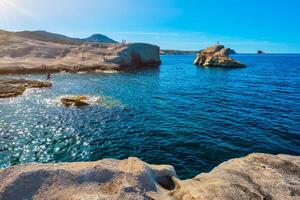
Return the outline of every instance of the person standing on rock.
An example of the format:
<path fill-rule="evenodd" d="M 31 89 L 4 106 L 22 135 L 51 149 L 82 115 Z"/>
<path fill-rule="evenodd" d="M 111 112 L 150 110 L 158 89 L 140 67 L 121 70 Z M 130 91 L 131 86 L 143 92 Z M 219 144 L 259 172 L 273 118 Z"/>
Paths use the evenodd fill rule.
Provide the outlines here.
<path fill-rule="evenodd" d="M 46 76 L 46 80 L 47 82 L 51 82 L 51 73 L 48 71 L 47 70 Z"/>

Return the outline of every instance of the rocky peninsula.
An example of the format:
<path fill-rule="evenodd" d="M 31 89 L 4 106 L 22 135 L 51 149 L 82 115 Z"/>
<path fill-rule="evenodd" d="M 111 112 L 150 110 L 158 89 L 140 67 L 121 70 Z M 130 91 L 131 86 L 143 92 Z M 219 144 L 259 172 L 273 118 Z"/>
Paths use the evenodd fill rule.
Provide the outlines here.
<path fill-rule="evenodd" d="M 291 200 L 300 198 L 300 157 L 298 156 L 259 154 L 252 154 L 243 158 L 233 159 L 223 163 L 214 169 L 209 173 L 202 173 L 194 178 L 187 180 L 179 180 L 173 167 L 168 165 L 151 165 L 144 162 L 137 158 L 130 158 L 123 160 L 106 159 L 95 162 L 48 164 L 28 164 L 10 167 L 6 169 L 0 170 L 0 199 L 7 200 L 32 199 L 38 200 L 47 199 L 65 200 L 110 199 L 130 200 L 132 199 L 177 200 L 181 199 L 186 200 L 230 200 L 234 199 L 245 200 L 253 199 L 254 200 Z"/>
<path fill-rule="evenodd" d="M 229 55 L 234 54 L 236 54 L 236 52 L 230 48 L 226 48 L 222 45 L 215 45 L 202 50 L 198 53 L 196 58 L 194 62 L 195 65 L 205 67 L 245 67 L 245 65 L 229 57 Z"/>
<path fill-rule="evenodd" d="M 65 71 L 69 72 L 78 71 L 113 70 L 118 71 L 148 66 L 156 66 L 160 64 L 160 51 L 159 47 L 151 44 L 137 43 L 125 44 L 117 43 L 101 35 L 94 35 L 85 39 L 70 38 L 62 35 L 40 31 L 29 32 L 31 31 L 16 32 L 0 31 L 0 74 L 14 74 L 37 73 L 44 73 L 45 69 L 40 66 L 45 65 L 50 72 L 58 72 Z"/>

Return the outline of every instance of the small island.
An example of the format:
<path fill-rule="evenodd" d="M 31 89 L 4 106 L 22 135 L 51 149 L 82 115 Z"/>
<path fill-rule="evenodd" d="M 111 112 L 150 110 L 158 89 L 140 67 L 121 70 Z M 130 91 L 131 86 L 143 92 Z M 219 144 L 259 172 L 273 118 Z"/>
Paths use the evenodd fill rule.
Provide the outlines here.
<path fill-rule="evenodd" d="M 261 50 L 259 50 L 258 49 L 257 54 L 264 54 L 266 53 Z"/>
<path fill-rule="evenodd" d="M 234 54 L 236 54 L 236 52 L 230 48 L 226 48 L 222 45 L 215 45 L 200 51 L 197 55 L 197 56 L 194 62 L 195 65 L 203 67 L 225 67 L 229 68 L 231 67 L 236 68 L 241 67 L 245 67 L 245 65 L 229 57 L 229 55 Z"/>

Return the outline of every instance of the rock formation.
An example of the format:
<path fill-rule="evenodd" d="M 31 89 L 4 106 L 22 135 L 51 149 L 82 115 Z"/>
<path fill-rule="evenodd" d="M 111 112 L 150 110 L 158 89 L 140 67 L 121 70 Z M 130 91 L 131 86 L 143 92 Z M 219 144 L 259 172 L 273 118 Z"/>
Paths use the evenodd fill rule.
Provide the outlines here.
<path fill-rule="evenodd" d="M 13 97 L 23 94 L 27 87 L 28 88 L 39 88 L 50 87 L 53 85 L 49 82 L 46 82 L 30 80 L 20 79 L 2 78 L 0 80 L 0 98 L 4 98 Z"/>
<path fill-rule="evenodd" d="M 82 106 L 89 105 L 88 100 L 89 102 L 89 98 L 86 96 L 68 96 L 64 97 L 61 97 L 60 100 L 63 105 L 68 107 L 71 106 L 78 106 L 76 107 Z"/>
<path fill-rule="evenodd" d="M 261 50 L 259 50 L 258 49 L 257 54 L 263 54 L 265 53 Z"/>
<path fill-rule="evenodd" d="M 126 70 L 130 68 L 134 68 L 146 66 L 156 66 L 161 63 L 159 54 L 160 50 L 158 46 L 140 43 L 126 44 L 96 42 L 101 40 L 100 35 L 94 35 L 89 38 L 79 40 L 56 34 L 40 32 L 15 32 L 0 31 L 0 74 L 17 73 L 42 73 L 46 70 L 41 67 L 42 63 L 46 65 L 48 70 L 52 72 L 69 71 L 84 71 L 107 70 Z"/>
<path fill-rule="evenodd" d="M 140 200 L 144 199 L 165 200 L 230 200 L 234 199 L 243 200 L 295 200 L 300 198 L 300 157 L 284 155 L 252 154 L 244 158 L 234 159 L 221 164 L 209 173 L 203 173 L 190 180 L 182 180 L 178 179 L 172 166 L 164 165 L 150 165 L 136 158 L 129 158 L 125 160 L 104 159 L 96 162 L 76 163 L 46 164 L 29 164 L 10 167 L 0 171 L 0 199 L 7 200 L 32 199 L 63 200 L 111 199 L 130 200 L 135 199 Z"/>
<path fill-rule="evenodd" d="M 230 54 L 236 54 L 236 52 L 230 48 L 226 48 L 222 45 L 215 45 L 210 47 L 209 47 L 204 50 L 202 50 L 198 53 L 196 58 L 194 62 L 194 64 L 198 66 L 209 67 L 245 67 L 245 65 L 229 57 Z"/>

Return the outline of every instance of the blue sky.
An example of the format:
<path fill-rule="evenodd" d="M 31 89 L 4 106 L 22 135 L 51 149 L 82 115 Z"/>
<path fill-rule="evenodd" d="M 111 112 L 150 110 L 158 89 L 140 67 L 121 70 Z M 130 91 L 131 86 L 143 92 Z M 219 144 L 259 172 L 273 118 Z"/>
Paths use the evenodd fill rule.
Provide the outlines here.
<path fill-rule="evenodd" d="M 165 49 L 199 50 L 218 41 L 223 44 L 240 52 L 255 52 L 258 48 L 268 52 L 300 52 L 300 0 L 177 0 L 61 0 L 0 0 L 0 28 L 8 30 L 45 30 L 64 34 L 74 37 L 86 37 L 95 33 L 101 33 L 119 41 L 126 39 L 131 42 L 146 42 L 156 44 Z"/>

